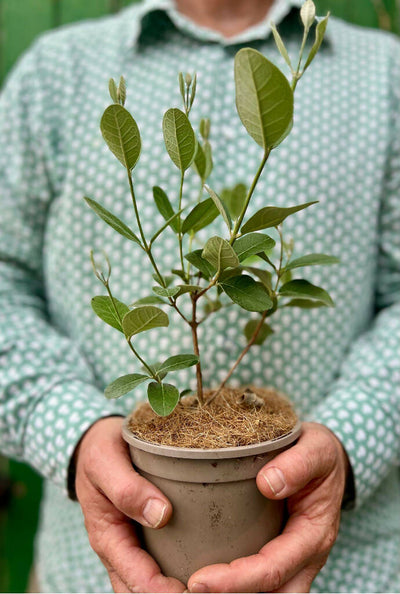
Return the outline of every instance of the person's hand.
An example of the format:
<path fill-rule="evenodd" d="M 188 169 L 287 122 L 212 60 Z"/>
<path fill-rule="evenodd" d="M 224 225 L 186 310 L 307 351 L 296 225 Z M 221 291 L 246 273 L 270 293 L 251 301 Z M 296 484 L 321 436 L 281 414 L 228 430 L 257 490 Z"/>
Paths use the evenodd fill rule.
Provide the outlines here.
<path fill-rule="evenodd" d="M 76 455 L 76 492 L 83 512 L 91 546 L 98 555 L 108 572 L 114 592 L 184 592 L 185 586 L 176 579 L 163 576 L 157 564 L 140 546 L 133 520 L 143 525 L 161 529 L 168 521 L 172 512 L 172 505 L 157 488 L 134 471 L 127 447 L 121 436 L 122 418 L 111 417 L 98 421 L 89 429 L 80 442 Z"/>
<path fill-rule="evenodd" d="M 263 547 L 258 554 L 236 560 L 228 564 L 218 564 L 202 568 L 191 576 L 188 586 L 190 592 L 309 592 L 312 582 L 325 563 L 337 536 L 340 519 L 340 512 L 348 467 L 347 456 L 340 442 L 329 429 L 317 423 L 304 423 L 302 435 L 296 444 L 270 461 L 257 475 L 257 486 L 264 496 L 270 499 L 288 499 L 288 520 L 282 533 Z"/>

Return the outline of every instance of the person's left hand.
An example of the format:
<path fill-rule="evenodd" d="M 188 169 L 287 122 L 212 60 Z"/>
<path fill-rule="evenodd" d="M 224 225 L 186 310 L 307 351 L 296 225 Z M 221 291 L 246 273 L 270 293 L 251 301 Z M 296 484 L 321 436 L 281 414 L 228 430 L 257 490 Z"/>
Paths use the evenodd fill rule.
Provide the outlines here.
<path fill-rule="evenodd" d="M 282 533 L 263 547 L 258 554 L 235 560 L 228 564 L 215 564 L 199 570 L 191 576 L 188 586 L 190 592 L 309 592 L 312 582 L 323 566 L 336 539 L 339 527 L 341 506 L 349 464 L 346 454 L 340 442 L 330 430 L 318 423 L 304 423 L 301 437 L 295 445 L 277 456 L 261 469 L 257 477 L 257 486 L 264 496 L 270 499 L 287 499 L 289 517 Z"/>

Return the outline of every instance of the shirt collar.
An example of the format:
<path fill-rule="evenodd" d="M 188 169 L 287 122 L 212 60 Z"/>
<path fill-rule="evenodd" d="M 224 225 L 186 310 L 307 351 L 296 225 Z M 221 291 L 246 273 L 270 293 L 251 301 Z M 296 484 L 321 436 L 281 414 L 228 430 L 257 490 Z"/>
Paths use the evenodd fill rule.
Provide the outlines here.
<path fill-rule="evenodd" d="M 248 43 L 257 39 L 266 39 L 271 34 L 270 23 L 272 22 L 278 25 L 286 18 L 293 9 L 300 8 L 305 0 L 276 0 L 268 13 L 267 17 L 261 22 L 236 36 L 229 38 L 225 38 L 221 33 L 198 25 L 185 16 L 178 12 L 175 6 L 174 0 L 141 0 L 143 1 L 123 11 L 125 17 L 130 15 L 126 14 L 132 12 L 132 21 L 128 18 L 131 24 L 127 39 L 129 47 L 135 46 L 139 39 L 142 29 L 144 19 L 153 12 L 162 11 L 166 13 L 178 30 L 182 30 L 195 37 L 207 42 L 217 42 L 223 45 L 228 45 Z"/>

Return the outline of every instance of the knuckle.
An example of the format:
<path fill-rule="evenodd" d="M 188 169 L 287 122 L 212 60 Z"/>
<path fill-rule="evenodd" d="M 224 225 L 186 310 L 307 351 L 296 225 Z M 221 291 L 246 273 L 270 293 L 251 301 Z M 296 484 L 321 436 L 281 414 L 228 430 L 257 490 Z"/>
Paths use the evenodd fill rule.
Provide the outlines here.
<path fill-rule="evenodd" d="M 336 536 L 336 531 L 332 529 L 330 529 L 324 536 L 323 541 L 322 539 L 321 547 L 320 549 L 322 553 L 328 554 L 332 548 L 336 540 L 337 534 Z"/>
<path fill-rule="evenodd" d="M 113 498 L 116 506 L 118 509 L 128 511 L 126 510 L 136 511 L 137 499 L 137 495 L 135 487 L 133 482 L 123 484 L 119 485 L 115 492 L 115 494 Z"/>

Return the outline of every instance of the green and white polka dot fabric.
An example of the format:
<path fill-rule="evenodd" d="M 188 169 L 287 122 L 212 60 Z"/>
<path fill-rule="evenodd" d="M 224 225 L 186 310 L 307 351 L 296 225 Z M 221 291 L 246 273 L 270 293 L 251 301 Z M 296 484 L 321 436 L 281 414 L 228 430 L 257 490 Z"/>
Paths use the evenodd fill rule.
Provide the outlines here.
<path fill-rule="evenodd" d="M 90 297 L 103 292 L 92 272 L 88 251 L 106 249 L 113 266 L 112 285 L 115 295 L 127 304 L 149 293 L 151 271 L 145 257 L 90 212 L 82 197 L 88 195 L 134 225 L 125 171 L 104 145 L 99 129 L 99 119 L 108 102 L 107 79 L 124 75 L 128 85 L 128 105 L 142 130 L 143 150 L 134 177 L 137 198 L 142 208 L 145 234 L 149 235 L 163 223 L 152 202 L 152 185 L 161 185 L 173 200 L 179 190 L 178 174 L 163 146 L 161 122 L 165 109 L 180 105 L 177 77 L 178 71 L 198 72 L 198 91 L 192 117 L 196 127 L 201 117 L 211 117 L 215 168 L 209 183 L 217 190 L 240 182 L 249 183 L 261 159 L 260 150 L 241 127 L 234 105 L 233 57 L 240 46 L 252 44 L 282 68 L 286 67 L 275 47 L 267 21 L 228 42 L 216 33 L 197 27 L 175 12 L 169 0 L 155 0 L 132 6 L 116 16 L 69 27 L 41 38 L 20 62 L 6 84 L 0 100 L 0 428 L 3 453 L 29 462 L 48 479 L 38 543 L 38 569 L 43 591 L 111 591 L 106 572 L 88 544 L 79 505 L 66 498 L 66 481 L 70 456 L 83 431 L 99 417 L 131 409 L 140 390 L 120 401 L 108 403 L 102 393 L 104 386 L 119 375 L 140 370 L 119 334 L 96 318 L 90 307 Z M 273 155 L 256 192 L 252 210 L 267 204 L 286 206 L 317 199 L 321 203 L 288 219 L 283 228 L 295 240 L 295 255 L 321 251 L 342 257 L 341 266 L 308 268 L 306 278 L 329 289 L 337 309 L 281 310 L 273 321 L 275 333 L 263 347 L 256 347 L 235 375 L 235 383 L 273 384 L 291 396 L 301 416 L 324 423 L 340 437 L 352 461 L 357 489 L 357 509 L 344 513 L 339 539 L 313 587 L 315 591 L 400 591 L 400 490 L 399 486 L 400 420 L 400 43 L 387 34 L 357 29 L 332 18 L 320 55 L 297 88 L 294 132 Z M 215 385 L 243 346 L 242 328 L 251 315 L 230 307 L 210 317 L 201 334 L 206 384 Z M 141 335 L 138 347 L 151 362 L 192 348 L 180 319 L 172 316 L 170 331 L 154 331 Z M 269 18 L 280 23 L 280 32 L 294 57 L 301 41 L 298 13 L 287 0 L 277 2 Z M 155 250 L 163 272 L 174 266 L 175 239 L 167 230 Z M 198 180 L 190 172 L 184 186 L 186 200 L 197 198 Z M 181 386 L 194 385 L 190 370 L 181 372 Z M 218 222 L 209 233 L 223 231 Z"/>

